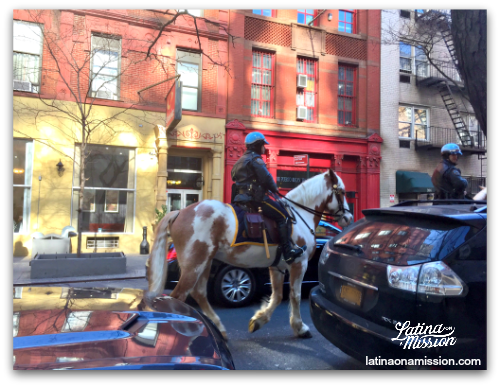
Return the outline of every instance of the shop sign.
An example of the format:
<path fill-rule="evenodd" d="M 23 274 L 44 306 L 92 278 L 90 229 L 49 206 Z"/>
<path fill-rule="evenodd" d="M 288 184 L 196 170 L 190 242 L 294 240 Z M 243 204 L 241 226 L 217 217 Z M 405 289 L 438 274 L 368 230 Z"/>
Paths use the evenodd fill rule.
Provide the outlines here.
<path fill-rule="evenodd" d="M 165 126 L 167 131 L 173 130 L 175 128 L 182 118 L 182 81 L 175 80 L 167 96 L 166 113 L 166 124 Z"/>
<path fill-rule="evenodd" d="M 306 166 L 308 163 L 308 155 L 306 154 L 304 155 L 294 155 L 294 165 L 297 166 Z"/>

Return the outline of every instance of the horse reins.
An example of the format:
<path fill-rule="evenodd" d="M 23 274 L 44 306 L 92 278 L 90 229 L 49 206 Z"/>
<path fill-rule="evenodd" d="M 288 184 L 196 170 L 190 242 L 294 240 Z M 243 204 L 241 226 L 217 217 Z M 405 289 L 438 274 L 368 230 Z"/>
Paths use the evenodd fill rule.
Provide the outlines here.
<path fill-rule="evenodd" d="M 278 192 L 277 191 L 277 195 L 278 195 L 307 212 L 320 217 L 326 216 L 327 221 L 332 222 L 330 221 L 338 222 L 341 216 L 337 215 L 341 212 L 344 213 L 349 211 L 345 209 L 343 201 L 340 196 L 341 193 L 345 193 L 344 189 L 338 188 L 335 183 L 333 186 L 333 193 L 338 203 L 339 207 L 336 212 L 332 215 L 328 214 L 324 216 L 324 212 L 317 211 L 294 201 L 290 199 Z M 310 230 L 314 236 L 314 232 L 305 221 L 297 211 L 292 207 L 290 207 L 300 218 L 306 225 Z"/>

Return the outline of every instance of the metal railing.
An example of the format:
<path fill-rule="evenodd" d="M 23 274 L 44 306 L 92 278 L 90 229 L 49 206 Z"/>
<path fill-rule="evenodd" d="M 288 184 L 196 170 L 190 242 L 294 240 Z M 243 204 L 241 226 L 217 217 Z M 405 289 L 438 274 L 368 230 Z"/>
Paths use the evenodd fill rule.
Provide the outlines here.
<path fill-rule="evenodd" d="M 467 192 L 471 194 L 472 196 L 476 194 L 482 190 L 478 187 L 481 186 L 485 187 L 486 185 L 486 177 L 472 176 L 462 176 L 463 178 L 467 180 L 468 184 L 467 188 Z"/>
<path fill-rule="evenodd" d="M 448 143 L 455 143 L 459 145 L 463 151 L 475 151 L 478 153 L 486 152 L 486 139 L 483 133 L 479 130 L 469 131 L 470 136 L 472 140 L 470 144 L 464 145 L 461 142 L 457 132 L 454 128 L 446 128 L 432 126 L 428 127 L 427 136 L 423 133 L 417 133 L 417 136 L 415 140 L 415 149 L 433 147 L 438 148 Z"/>
<path fill-rule="evenodd" d="M 447 79 L 442 73 L 454 81 L 462 83 L 459 73 L 452 61 L 448 61 L 433 60 L 433 62 L 437 67 L 434 66 L 427 62 L 420 62 L 420 67 L 417 72 L 417 84 L 429 78 L 434 78 Z"/>

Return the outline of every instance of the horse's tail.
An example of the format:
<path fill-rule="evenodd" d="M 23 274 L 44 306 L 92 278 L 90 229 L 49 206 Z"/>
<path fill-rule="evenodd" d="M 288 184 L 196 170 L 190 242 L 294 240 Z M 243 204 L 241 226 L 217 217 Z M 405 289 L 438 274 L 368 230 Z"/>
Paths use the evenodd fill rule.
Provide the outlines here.
<path fill-rule="evenodd" d="M 163 291 L 167 276 L 168 266 L 166 260 L 166 249 L 170 244 L 172 240 L 170 234 L 170 229 L 171 225 L 178 215 L 179 211 L 168 212 L 158 224 L 155 234 L 153 246 L 150 255 L 146 264 L 146 277 L 148 281 L 148 290 L 144 294 L 144 299 L 148 304 Z"/>

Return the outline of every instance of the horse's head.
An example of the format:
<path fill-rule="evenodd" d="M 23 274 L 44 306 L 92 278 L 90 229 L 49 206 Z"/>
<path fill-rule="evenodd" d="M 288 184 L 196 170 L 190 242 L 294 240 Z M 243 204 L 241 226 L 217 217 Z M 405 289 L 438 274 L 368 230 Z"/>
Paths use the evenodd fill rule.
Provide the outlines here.
<path fill-rule="evenodd" d="M 331 198 L 327 203 L 326 211 L 330 212 L 334 219 L 341 227 L 345 227 L 352 223 L 353 219 L 353 215 L 350 213 L 348 204 L 346 200 L 346 195 L 345 186 L 341 178 L 330 169 L 325 175 L 328 193 Z"/>

